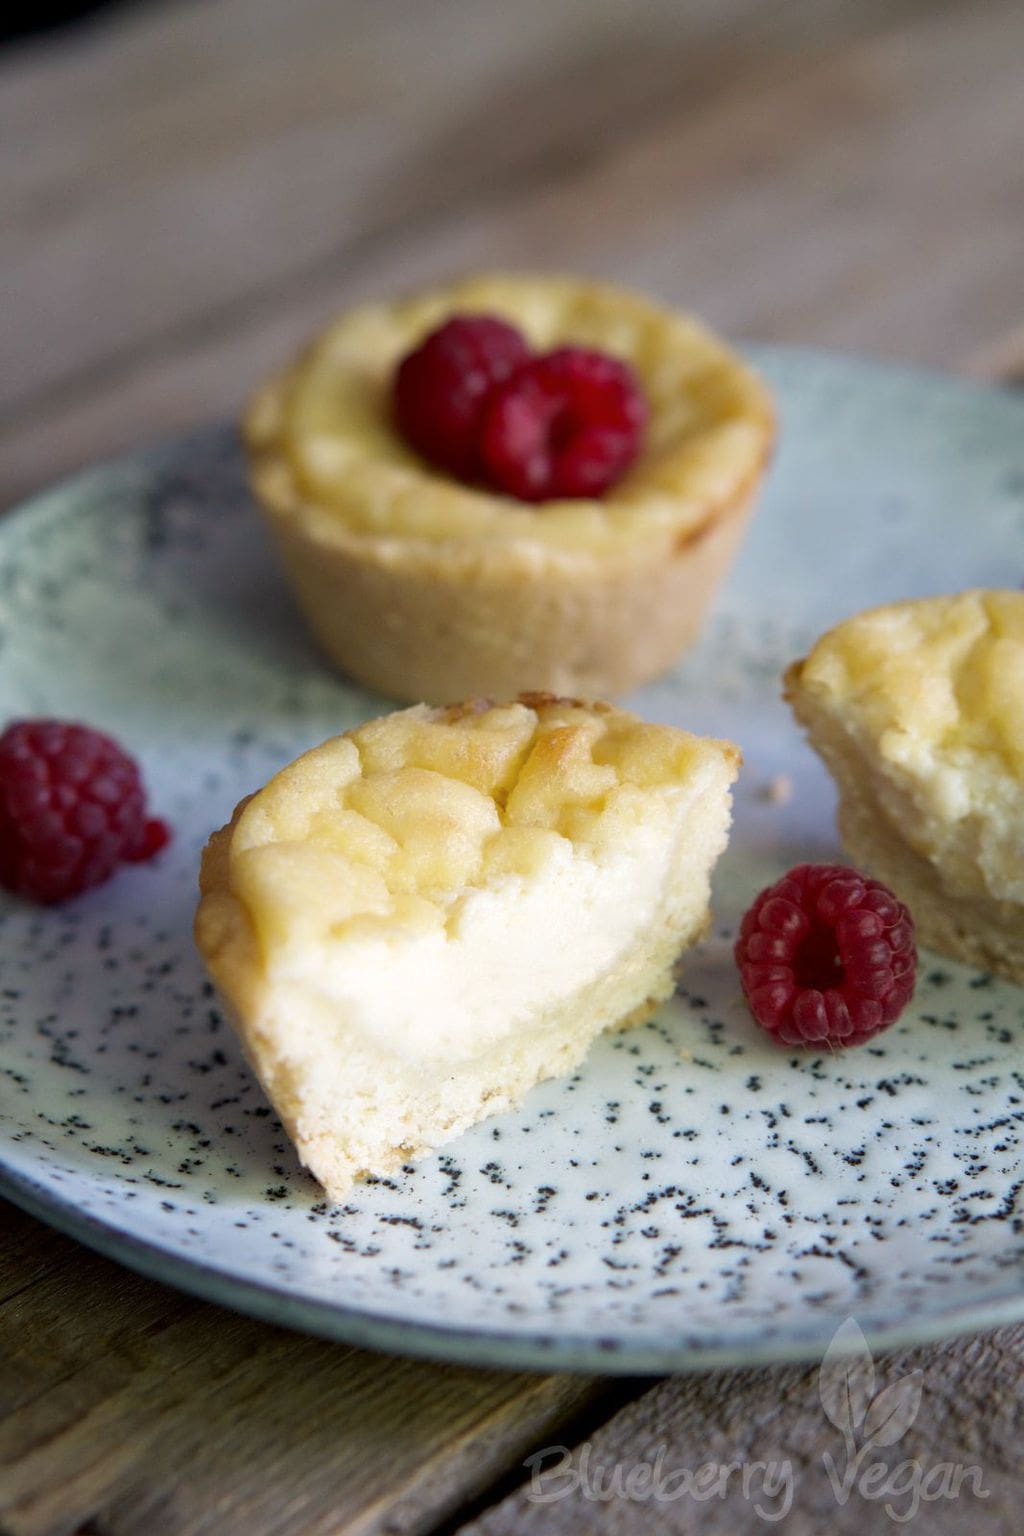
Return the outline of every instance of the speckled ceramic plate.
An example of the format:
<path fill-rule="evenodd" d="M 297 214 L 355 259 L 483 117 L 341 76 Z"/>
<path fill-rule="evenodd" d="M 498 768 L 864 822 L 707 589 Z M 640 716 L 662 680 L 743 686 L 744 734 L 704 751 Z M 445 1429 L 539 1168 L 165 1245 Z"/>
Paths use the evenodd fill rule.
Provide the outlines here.
<path fill-rule="evenodd" d="M 736 738 L 746 753 L 732 842 L 716 877 L 718 922 L 676 997 L 648 1026 L 598 1043 L 578 1076 L 534 1090 L 521 1112 L 490 1120 L 398 1178 L 364 1184 L 345 1206 L 331 1208 L 299 1166 L 210 995 L 189 937 L 201 843 L 241 796 L 301 749 L 382 709 L 381 701 L 332 678 L 309 648 L 245 493 L 236 438 L 221 429 L 91 473 L 43 497 L 0 526 L 0 712 L 78 715 L 117 732 L 141 756 L 157 807 L 178 829 L 169 853 L 61 910 L 38 912 L 6 898 L 0 908 L 0 1189 L 32 1212 L 142 1271 L 233 1307 L 353 1342 L 480 1363 L 642 1372 L 818 1353 L 851 1313 L 874 1343 L 925 1338 L 1024 1315 L 1024 991 L 926 955 L 916 1001 L 900 1023 L 870 1046 L 836 1057 L 779 1052 L 747 1019 L 729 953 L 738 918 L 755 891 L 797 860 L 835 856 L 832 788 L 778 700 L 779 671 L 830 621 L 874 601 L 974 584 L 1017 585 L 1024 576 L 1024 403 L 990 390 L 821 356 L 771 352 L 760 359 L 779 391 L 784 442 L 761 511 L 700 652 L 632 703 L 652 717 Z M 781 777 L 794 791 L 782 802 L 770 790 Z"/>

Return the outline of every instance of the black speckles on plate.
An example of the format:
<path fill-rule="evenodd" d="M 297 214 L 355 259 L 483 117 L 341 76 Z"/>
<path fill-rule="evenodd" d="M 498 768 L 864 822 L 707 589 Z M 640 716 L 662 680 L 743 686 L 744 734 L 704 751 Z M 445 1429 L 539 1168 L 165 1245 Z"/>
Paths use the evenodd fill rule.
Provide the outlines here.
<path fill-rule="evenodd" d="M 190 944 L 196 870 L 202 843 L 241 797 L 302 749 L 388 706 L 332 677 L 304 635 L 246 492 L 235 434 L 216 430 L 58 489 L 0 527 L 1 709 L 77 715 L 116 732 L 142 759 L 155 808 L 175 823 L 175 841 L 159 859 L 58 912 L 37 913 L 0 894 L 0 1183 L 30 1208 L 150 1273 L 277 1320 L 365 1343 L 504 1365 L 647 1371 L 818 1352 L 849 1313 L 877 1338 L 912 1337 L 1024 1313 L 1024 992 L 928 956 L 913 1008 L 885 1037 L 850 1055 L 790 1055 L 775 1048 L 746 1016 L 730 954 L 736 923 L 755 892 L 802 858 L 835 858 L 832 788 L 779 701 L 779 672 L 828 622 L 875 600 L 973 583 L 997 584 L 1017 558 L 1024 473 L 1024 406 L 1012 399 L 949 382 L 801 354 L 769 353 L 762 360 L 780 392 L 785 438 L 769 492 L 700 651 L 633 702 L 642 713 L 738 740 L 745 753 L 733 839 L 716 875 L 716 921 L 710 941 L 685 963 L 678 992 L 647 1026 L 600 1042 L 574 1077 L 537 1088 L 521 1112 L 485 1123 L 415 1167 L 366 1183 L 335 1207 L 301 1169 L 240 1053 Z M 766 798 L 761 787 L 780 778 L 791 792 Z M 963 506 L 985 509 L 964 531 Z M 840 564 L 842 585 L 821 576 Z"/>

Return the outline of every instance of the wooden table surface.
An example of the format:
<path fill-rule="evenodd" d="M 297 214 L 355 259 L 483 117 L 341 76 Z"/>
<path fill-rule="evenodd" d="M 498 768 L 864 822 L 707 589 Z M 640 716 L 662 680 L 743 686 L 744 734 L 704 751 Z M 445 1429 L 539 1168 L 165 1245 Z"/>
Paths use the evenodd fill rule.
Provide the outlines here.
<path fill-rule="evenodd" d="M 634 0 L 203 0 L 108 11 L 97 24 L 0 55 L 0 283 L 4 366 L 0 378 L 0 506 L 86 462 L 195 422 L 231 415 L 258 377 L 344 302 L 463 269 L 496 265 L 571 268 L 628 281 L 699 311 L 733 337 L 835 346 L 942 368 L 1009 375 L 1024 357 L 1024 9 L 1018 0 Z M 0 1530 L 13 1536 L 267 1536 L 271 1533 L 758 1531 L 866 1533 L 894 1528 L 880 1499 L 833 1491 L 822 1453 L 835 1445 L 813 1367 L 787 1366 L 650 1382 L 506 1374 L 389 1359 L 290 1334 L 187 1298 L 131 1274 L 0 1205 Z M 877 1361 L 879 1383 L 921 1370 L 921 1409 L 886 1458 L 976 1469 L 955 1498 L 931 1496 L 907 1524 L 933 1532 L 1019 1533 L 1024 1526 L 1024 1327 Z M 736 1474 L 719 1494 L 598 1498 L 588 1467 L 639 1469 L 661 1459 L 662 1470 L 787 1462 L 793 1497 L 762 1498 Z M 525 1458 L 558 1443 L 577 1448 L 558 1500 L 537 1500 Z"/>

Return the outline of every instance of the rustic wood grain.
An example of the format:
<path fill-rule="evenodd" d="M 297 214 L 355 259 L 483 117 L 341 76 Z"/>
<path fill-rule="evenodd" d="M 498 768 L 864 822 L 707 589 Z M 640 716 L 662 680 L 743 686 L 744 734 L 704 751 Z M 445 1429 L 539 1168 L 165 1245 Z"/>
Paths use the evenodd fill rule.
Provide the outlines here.
<path fill-rule="evenodd" d="M 903 1434 L 890 1445 L 869 1449 L 858 1464 L 846 1460 L 843 1438 L 822 1408 L 818 1368 L 789 1367 L 670 1378 L 624 1409 L 574 1449 L 564 1465 L 555 1450 L 531 1467 L 521 1488 L 459 1531 L 459 1536 L 561 1536 L 584 1531 L 590 1536 L 635 1536 L 652 1530 L 698 1536 L 750 1536 L 777 1527 L 790 1536 L 870 1536 L 903 1528 L 943 1536 L 1020 1536 L 1024 1495 L 1024 1328 L 1015 1326 L 934 1349 L 908 1350 L 877 1361 L 877 1392 L 918 1370 L 921 1374 L 920 1406 Z M 703 1482 L 686 1484 L 682 1475 L 704 1467 Z M 849 1465 L 855 1469 L 846 1498 L 841 1495 Z M 837 1494 L 824 1458 L 831 1453 Z M 914 1510 L 914 1478 L 922 1496 Z M 921 1471 L 899 1469 L 916 1461 Z M 937 1496 L 957 1487 L 957 1497 Z"/>
<path fill-rule="evenodd" d="M 168 7 L 145 21 L 109 27 L 71 53 L 50 48 L 0 69 L 0 187 L 6 212 L 0 246 L 0 285 L 10 300 L 8 367 L 0 381 L 0 407 L 31 404 L 88 369 L 106 368 L 174 341 L 179 329 L 225 312 L 238 316 L 313 278 L 322 283 L 367 239 L 397 239 L 460 206 L 559 178 L 713 93 L 735 68 L 804 52 L 808 31 L 804 7 L 772 0 L 689 0 L 683 15 L 674 0 L 649 0 L 643 7 L 580 6 L 573 0 L 521 0 L 514 6 L 447 0 L 443 12 L 414 0 L 386 0 L 379 6 L 325 5 L 322 0 L 209 0 L 205 5 Z M 884 16 L 916 9 L 908 0 L 818 0 L 813 36 L 834 42 Z"/>
<path fill-rule="evenodd" d="M 517 1465 L 537 1441 L 564 1432 L 575 1416 L 599 1403 L 605 1390 L 588 1378 L 479 1371 L 382 1357 L 275 1329 L 177 1294 L 94 1256 L 6 1205 L 0 1207 L 0 1527 L 6 1536 L 59 1536 L 82 1529 L 94 1536 L 213 1536 L 426 1531 Z"/>
<path fill-rule="evenodd" d="M 625 11 L 562 0 L 508 7 L 457 0 L 445 49 L 425 47 L 430 7 L 385 3 L 392 27 L 370 24 L 377 8 L 300 4 L 285 37 L 272 0 L 260 0 L 240 49 L 229 46 L 237 4 L 214 0 L 181 22 L 130 33 L 104 88 L 101 49 L 50 67 L 48 54 L 28 82 L 0 70 L 0 141 L 9 147 L 0 187 L 6 210 L 4 397 L 0 418 L 0 506 L 83 462 L 186 424 L 234 413 L 253 384 L 341 304 L 466 266 L 569 266 L 630 281 L 699 310 L 733 335 L 845 346 L 950 366 L 1019 318 L 1024 201 L 1019 189 L 1019 69 L 1024 13 L 1017 0 L 988 0 L 987 6 L 841 3 L 678 7 L 668 0 Z M 37 181 L 22 167 L 41 159 Z"/>
<path fill-rule="evenodd" d="M 6 90 L 0 73 L 0 122 L 9 153 L 0 180 L 8 215 L 0 248 L 0 285 L 10 298 L 8 367 L 0 381 L 0 408 L 32 405 L 89 369 L 108 369 L 174 342 L 179 328 L 222 314 L 241 316 L 309 277 L 331 273 L 368 239 L 395 238 L 471 199 L 490 197 L 592 157 L 699 88 L 715 59 L 723 14 L 733 23 L 757 12 L 749 0 L 689 5 L 684 28 L 674 22 L 672 0 L 657 0 L 630 16 L 614 7 L 594 7 L 582 25 L 578 5 L 537 0 L 481 11 L 475 0 L 447 0 L 442 27 L 437 9 L 406 0 L 375 7 L 266 0 L 222 1 L 160 12 L 147 31 L 114 29 L 107 50 L 87 49 L 77 62 L 47 52 L 32 72 L 13 64 Z M 831 30 L 853 11 L 832 1 L 821 11 Z M 775 31 L 792 7 L 770 5 Z"/>
<path fill-rule="evenodd" d="M 966 371 L 983 378 L 994 378 L 1015 386 L 1024 386 L 1024 323 L 1008 334 L 1003 334 L 976 350 L 968 360 Z"/>

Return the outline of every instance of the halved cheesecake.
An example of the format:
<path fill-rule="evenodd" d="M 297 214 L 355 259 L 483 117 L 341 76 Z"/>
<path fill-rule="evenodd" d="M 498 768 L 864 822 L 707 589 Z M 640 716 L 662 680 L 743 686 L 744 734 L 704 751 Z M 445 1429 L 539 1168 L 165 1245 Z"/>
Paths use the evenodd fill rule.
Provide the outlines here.
<path fill-rule="evenodd" d="M 608 706 L 528 694 L 505 706 L 483 701 L 445 708 L 419 706 L 370 722 L 305 753 L 238 808 L 229 825 L 214 835 L 204 853 L 195 938 L 210 972 L 229 1004 L 247 1055 L 305 1163 L 335 1199 L 363 1174 L 384 1172 L 437 1146 L 485 1116 L 515 1106 L 538 1080 L 573 1070 L 599 1031 L 640 1022 L 673 990 L 675 961 L 706 931 L 711 870 L 726 843 L 739 753 L 733 745 L 643 721 Z"/>
<path fill-rule="evenodd" d="M 786 697 L 839 786 L 839 832 L 850 857 L 892 888 L 910 909 L 922 944 L 1024 984 L 1024 592 L 978 589 L 882 606 L 846 620 L 819 640 L 807 658 L 792 665 L 785 676 Z"/>

